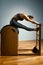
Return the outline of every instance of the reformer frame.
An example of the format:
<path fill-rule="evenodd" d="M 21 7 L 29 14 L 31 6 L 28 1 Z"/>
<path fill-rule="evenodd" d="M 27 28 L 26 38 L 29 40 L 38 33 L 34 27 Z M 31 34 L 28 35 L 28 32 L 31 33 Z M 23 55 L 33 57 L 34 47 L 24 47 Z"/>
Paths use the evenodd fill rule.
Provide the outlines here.
<path fill-rule="evenodd" d="M 35 26 L 40 28 L 38 29 L 40 30 L 36 31 L 36 48 L 38 44 L 39 46 L 39 51 L 38 55 L 41 55 L 41 24 Z"/>
<path fill-rule="evenodd" d="M 41 24 L 39 24 L 37 25 L 36 23 L 36 28 L 40 28 L 36 31 L 36 49 L 38 45 L 38 48 L 39 52 L 34 54 L 35 55 L 39 55 L 40 57 L 41 53 Z M 23 53 L 19 54 L 20 55 L 34 55 L 32 54 L 21 54 Z M 21 49 L 22 50 L 27 50 L 30 51 L 28 50 L 32 51 L 32 49 Z M 19 49 L 19 50 L 20 50 L 20 49 Z"/>

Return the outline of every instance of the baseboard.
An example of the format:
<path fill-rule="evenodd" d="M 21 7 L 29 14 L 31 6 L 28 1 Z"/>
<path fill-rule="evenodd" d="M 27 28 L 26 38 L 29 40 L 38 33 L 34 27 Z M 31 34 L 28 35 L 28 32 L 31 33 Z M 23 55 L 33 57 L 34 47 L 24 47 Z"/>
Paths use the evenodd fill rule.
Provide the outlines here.
<path fill-rule="evenodd" d="M 35 40 L 19 40 L 19 42 L 24 42 L 33 41 L 37 41 Z M 43 39 L 40 40 L 43 41 Z"/>

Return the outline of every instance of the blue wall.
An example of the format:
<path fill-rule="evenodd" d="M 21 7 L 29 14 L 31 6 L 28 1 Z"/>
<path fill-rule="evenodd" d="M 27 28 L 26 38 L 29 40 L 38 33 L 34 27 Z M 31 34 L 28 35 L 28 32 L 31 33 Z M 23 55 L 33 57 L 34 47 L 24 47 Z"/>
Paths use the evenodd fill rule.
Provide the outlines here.
<path fill-rule="evenodd" d="M 20 12 L 31 15 L 35 16 L 34 17 L 34 19 L 32 19 L 38 21 L 43 24 L 43 17 L 42 19 L 43 15 L 43 0 L 0 0 L 0 30 L 4 25 L 9 24 L 10 19 L 16 14 Z M 31 40 L 35 39 L 35 32 L 29 32 L 25 30 L 21 29 L 19 29 L 20 31 L 19 36 L 19 40 Z M 31 23 L 28 23 L 28 22 L 24 20 L 25 21 L 18 21 L 21 23 L 27 26 L 32 28 L 33 27 L 34 28 L 36 26 Z M 42 40 L 43 38 L 43 25 L 42 27 Z"/>

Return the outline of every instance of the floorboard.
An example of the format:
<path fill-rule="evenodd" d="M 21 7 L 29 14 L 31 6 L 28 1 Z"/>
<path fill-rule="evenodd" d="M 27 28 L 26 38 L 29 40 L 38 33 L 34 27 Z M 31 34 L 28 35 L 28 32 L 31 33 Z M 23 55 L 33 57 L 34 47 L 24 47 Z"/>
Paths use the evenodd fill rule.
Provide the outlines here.
<path fill-rule="evenodd" d="M 43 65 L 43 41 L 41 41 L 41 56 L 35 55 L 34 54 L 33 55 L 18 55 L 18 56 L 0 56 L 0 65 Z M 27 49 L 32 49 L 35 45 L 37 43 L 35 41 L 20 41 L 18 45 L 18 54 L 29 54 L 29 53 L 32 53 L 33 52 Z M 1 46 L 0 47 L 1 47 Z M 0 49 L 1 49 L 1 48 Z"/>

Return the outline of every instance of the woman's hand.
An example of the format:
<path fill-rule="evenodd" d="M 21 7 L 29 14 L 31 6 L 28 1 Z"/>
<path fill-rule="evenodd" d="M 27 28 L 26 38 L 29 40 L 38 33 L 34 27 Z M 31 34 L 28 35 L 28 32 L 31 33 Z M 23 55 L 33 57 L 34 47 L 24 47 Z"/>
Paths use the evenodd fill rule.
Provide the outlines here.
<path fill-rule="evenodd" d="M 36 21 L 35 22 L 34 20 L 35 24 L 40 25 L 40 23 Z"/>

